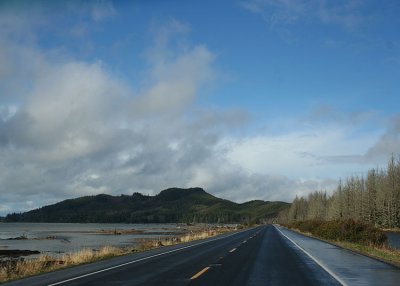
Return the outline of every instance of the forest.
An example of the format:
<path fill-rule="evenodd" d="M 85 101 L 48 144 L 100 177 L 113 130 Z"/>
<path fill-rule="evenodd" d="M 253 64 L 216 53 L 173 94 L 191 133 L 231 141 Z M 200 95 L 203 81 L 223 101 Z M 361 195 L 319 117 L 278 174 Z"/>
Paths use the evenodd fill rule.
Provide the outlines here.
<path fill-rule="evenodd" d="M 351 176 L 345 181 L 339 181 L 338 185 L 335 191 L 330 195 L 325 191 L 316 191 L 305 197 L 296 197 L 289 208 L 280 212 L 278 220 L 282 223 L 290 223 L 311 220 L 320 220 L 324 221 L 339 220 L 354 220 L 372 224 L 377 227 L 387 229 L 400 228 L 400 155 L 396 159 L 393 154 L 387 164 L 386 168 L 381 169 L 375 168 L 369 170 L 366 176 Z"/>
<path fill-rule="evenodd" d="M 137 193 L 130 195 L 115 196 L 102 194 L 71 199 L 23 213 L 15 213 L 6 215 L 5 222 L 47 222 L 68 223 L 72 222 L 79 223 L 172 223 L 181 222 L 194 223 L 198 222 L 213 223 L 241 223 L 250 224 L 277 217 L 278 213 L 289 206 L 289 203 L 279 202 L 253 201 L 240 204 L 216 197 L 206 192 L 201 188 L 191 188 L 187 189 L 171 188 L 161 191 L 158 195 L 150 196 Z"/>

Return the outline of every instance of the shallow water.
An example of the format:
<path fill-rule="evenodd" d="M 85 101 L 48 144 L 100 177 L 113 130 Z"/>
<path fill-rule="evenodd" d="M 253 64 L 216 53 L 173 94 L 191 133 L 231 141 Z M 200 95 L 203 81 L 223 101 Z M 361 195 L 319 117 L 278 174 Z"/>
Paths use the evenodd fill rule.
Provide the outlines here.
<path fill-rule="evenodd" d="M 398 249 L 400 249 L 400 233 L 396 232 L 387 232 L 385 233 L 388 239 L 389 246 Z"/>
<path fill-rule="evenodd" d="M 0 249 L 38 250 L 42 253 L 47 253 L 53 255 L 66 252 L 76 251 L 83 248 L 98 249 L 105 245 L 109 245 L 121 247 L 134 245 L 138 239 L 147 238 L 153 238 L 167 235 L 173 232 L 179 232 L 182 227 L 176 224 L 86 224 L 64 223 L 0 223 Z M 104 230 L 114 231 L 115 230 L 131 230 L 133 229 L 143 231 L 143 233 L 127 234 L 116 235 L 110 234 L 99 234 L 98 232 Z M 10 238 L 20 237 L 25 236 L 29 239 L 19 240 L 7 240 Z M 51 239 L 46 239 L 46 237 L 51 237 Z"/>

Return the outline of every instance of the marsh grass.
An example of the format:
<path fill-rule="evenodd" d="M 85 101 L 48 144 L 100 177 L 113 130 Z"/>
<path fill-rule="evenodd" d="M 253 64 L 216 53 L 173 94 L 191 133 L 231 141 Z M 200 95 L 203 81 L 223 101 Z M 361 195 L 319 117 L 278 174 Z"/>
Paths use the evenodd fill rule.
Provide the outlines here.
<path fill-rule="evenodd" d="M 175 245 L 175 244 L 191 242 L 192 241 L 204 239 L 228 232 L 233 231 L 233 229 L 229 228 L 222 228 L 215 230 L 207 230 L 195 232 L 188 233 L 183 235 L 171 237 L 161 237 L 157 239 L 143 239 L 139 241 L 136 247 L 133 251 L 143 251 L 160 247 L 165 246 Z"/>
<path fill-rule="evenodd" d="M 111 246 L 104 246 L 97 251 L 89 249 L 82 249 L 78 251 L 64 254 L 60 257 L 56 257 L 49 255 L 41 255 L 36 258 L 24 259 L 16 259 L 5 261 L 0 264 L 0 283 L 5 281 L 18 279 L 29 276 L 51 271 L 60 268 L 92 262 L 106 258 L 125 254 L 127 250 Z"/>
<path fill-rule="evenodd" d="M 85 248 L 74 252 L 64 254 L 59 257 L 55 257 L 50 255 L 42 255 L 36 258 L 16 259 L 0 262 L 0 283 L 56 270 L 56 269 L 88 263 L 108 258 L 122 255 L 134 252 L 139 252 L 164 246 L 173 245 L 211 237 L 220 234 L 237 230 L 226 227 L 209 230 L 204 230 L 195 232 L 191 232 L 186 234 L 174 237 L 162 237 L 155 239 L 145 239 L 138 241 L 134 247 L 128 247 L 122 248 L 111 246 L 104 246 L 98 250 L 94 250 Z"/>

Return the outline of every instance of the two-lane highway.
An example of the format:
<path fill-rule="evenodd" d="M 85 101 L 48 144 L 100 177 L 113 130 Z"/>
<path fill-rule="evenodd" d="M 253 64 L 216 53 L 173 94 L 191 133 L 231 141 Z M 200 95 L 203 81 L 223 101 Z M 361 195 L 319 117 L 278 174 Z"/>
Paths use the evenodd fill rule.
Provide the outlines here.
<path fill-rule="evenodd" d="M 5 284 L 11 286 L 23 286 L 28 285 L 32 286 L 45 285 L 186 285 L 190 283 L 192 277 L 205 267 L 214 263 L 231 252 L 228 252 L 238 246 L 245 240 L 262 231 L 262 228 L 255 228 L 235 233 L 227 234 L 201 241 L 196 241 L 189 243 L 161 248 L 144 252 L 127 255 L 103 261 L 62 270 Z"/>
<path fill-rule="evenodd" d="M 255 235 L 246 240 L 225 258 L 221 259 L 219 265 L 212 267 L 198 279 L 192 281 L 191 285 L 294 285 L 340 285 L 337 281 L 308 257 L 300 250 L 292 247 L 284 237 L 272 225 L 262 229 Z"/>
<path fill-rule="evenodd" d="M 128 255 L 108 260 L 62 270 L 10 283 L 5 285 L 11 286 L 32 285 L 127 285 L 342 285 L 352 285 L 343 280 L 310 256 L 290 238 L 274 226 L 265 226 L 231 234 L 227 234 L 206 240 L 162 248 L 145 252 Z"/>

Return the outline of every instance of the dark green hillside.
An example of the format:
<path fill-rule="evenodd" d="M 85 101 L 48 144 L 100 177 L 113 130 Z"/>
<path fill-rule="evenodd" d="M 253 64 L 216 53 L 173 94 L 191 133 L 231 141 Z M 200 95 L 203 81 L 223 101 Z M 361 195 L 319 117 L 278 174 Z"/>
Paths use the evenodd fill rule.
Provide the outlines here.
<path fill-rule="evenodd" d="M 241 204 L 218 198 L 199 188 L 182 189 L 178 188 L 171 188 L 161 192 L 155 196 L 145 196 L 136 192 L 131 196 L 126 195 L 114 196 L 104 194 L 70 199 L 34 210 L 19 214 L 10 214 L 4 219 L 8 222 L 80 222 L 145 223 L 188 222 L 219 222 L 223 223 L 238 222 L 253 222 L 274 217 L 282 210 L 289 207 L 289 203 L 277 202 L 253 201 Z"/>

